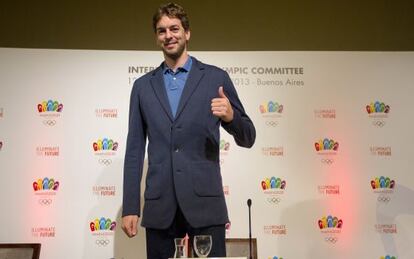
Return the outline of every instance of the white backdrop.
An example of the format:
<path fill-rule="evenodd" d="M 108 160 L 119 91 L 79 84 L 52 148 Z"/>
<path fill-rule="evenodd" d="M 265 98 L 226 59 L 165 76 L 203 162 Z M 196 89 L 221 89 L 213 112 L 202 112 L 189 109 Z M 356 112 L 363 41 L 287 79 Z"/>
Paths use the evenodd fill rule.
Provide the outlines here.
<path fill-rule="evenodd" d="M 223 182 L 232 225 L 226 236 L 235 238 L 248 236 L 248 218 L 246 200 L 252 198 L 252 236 L 257 237 L 259 258 L 322 258 L 414 258 L 414 177 L 411 162 L 414 142 L 410 100 L 414 97 L 414 52 L 191 52 L 197 59 L 224 68 L 229 72 L 247 112 L 256 126 L 257 139 L 253 149 L 238 148 L 229 134 L 222 130 L 221 162 Z M 123 158 L 125 150 L 129 97 L 133 80 L 161 63 L 162 56 L 160 52 L 67 50 L 0 49 L 0 160 L 2 181 L 0 242 L 42 242 L 41 258 L 85 258 L 120 259 L 145 258 L 144 228 L 134 240 L 126 238 L 120 227 Z M 93 145 L 106 138 L 118 144 L 117 148 L 95 151 Z M 323 148 L 324 138 L 332 142 Z"/>

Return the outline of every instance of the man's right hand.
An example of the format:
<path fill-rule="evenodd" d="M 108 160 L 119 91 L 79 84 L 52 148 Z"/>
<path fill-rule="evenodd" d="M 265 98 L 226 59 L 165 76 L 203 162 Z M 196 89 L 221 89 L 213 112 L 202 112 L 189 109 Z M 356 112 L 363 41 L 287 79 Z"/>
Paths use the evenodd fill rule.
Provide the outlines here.
<path fill-rule="evenodd" d="M 130 238 L 135 236 L 137 233 L 137 226 L 139 217 L 136 215 L 127 215 L 129 216 L 124 216 L 122 219 L 122 228 L 123 230 Z"/>

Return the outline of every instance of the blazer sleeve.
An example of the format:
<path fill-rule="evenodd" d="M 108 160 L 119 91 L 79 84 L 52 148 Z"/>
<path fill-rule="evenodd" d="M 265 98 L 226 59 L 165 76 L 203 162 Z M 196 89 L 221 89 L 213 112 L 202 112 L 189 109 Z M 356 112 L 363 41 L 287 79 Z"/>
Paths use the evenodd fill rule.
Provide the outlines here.
<path fill-rule="evenodd" d="M 229 100 L 232 106 L 234 115 L 232 121 L 228 123 L 221 121 L 221 125 L 227 132 L 233 136 L 235 141 L 237 145 L 248 148 L 252 147 L 255 141 L 256 136 L 256 132 L 253 123 L 246 113 L 240 100 L 238 96 L 235 88 L 228 74 L 223 71 L 224 78 L 223 83 L 224 81 L 223 89 L 225 94 Z"/>
<path fill-rule="evenodd" d="M 131 92 L 129 112 L 129 122 L 127 139 L 126 144 L 126 150 L 124 163 L 123 186 L 123 203 L 122 216 L 132 215 L 136 215 L 140 216 L 140 192 L 141 194 L 140 186 L 143 170 L 143 165 L 145 153 L 146 139 L 146 128 L 140 108 L 139 83 L 138 79 L 134 84 L 133 88 Z"/>

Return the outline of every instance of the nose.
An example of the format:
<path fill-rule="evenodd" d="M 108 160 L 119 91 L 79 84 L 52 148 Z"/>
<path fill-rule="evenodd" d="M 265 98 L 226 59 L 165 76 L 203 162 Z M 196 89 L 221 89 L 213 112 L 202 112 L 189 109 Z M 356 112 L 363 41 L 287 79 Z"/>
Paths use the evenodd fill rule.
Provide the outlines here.
<path fill-rule="evenodd" d="M 166 31 L 165 37 L 166 35 L 167 40 L 168 39 L 172 38 L 172 34 L 170 30 L 168 28 Z"/>

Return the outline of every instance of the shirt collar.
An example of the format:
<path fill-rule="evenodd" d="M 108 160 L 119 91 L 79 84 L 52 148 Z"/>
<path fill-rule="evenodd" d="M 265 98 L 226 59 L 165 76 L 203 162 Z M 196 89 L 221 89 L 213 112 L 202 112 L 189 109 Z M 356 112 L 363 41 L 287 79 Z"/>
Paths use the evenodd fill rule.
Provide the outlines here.
<path fill-rule="evenodd" d="M 192 57 L 190 56 L 188 56 L 187 60 L 183 66 L 182 67 L 178 67 L 176 73 L 179 72 L 189 72 L 192 66 Z M 165 74 L 169 72 L 173 73 L 171 69 L 167 66 L 165 62 L 163 62 L 163 74 Z"/>

